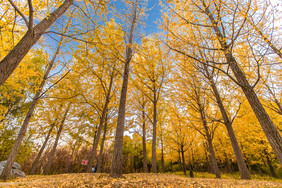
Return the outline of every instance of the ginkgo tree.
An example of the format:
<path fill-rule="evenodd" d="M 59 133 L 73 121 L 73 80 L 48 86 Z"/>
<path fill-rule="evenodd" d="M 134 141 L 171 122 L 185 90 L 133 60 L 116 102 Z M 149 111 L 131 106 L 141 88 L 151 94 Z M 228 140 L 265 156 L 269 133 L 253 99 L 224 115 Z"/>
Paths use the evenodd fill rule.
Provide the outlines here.
<path fill-rule="evenodd" d="M 125 0 L 127 8 L 127 13 L 125 17 L 129 23 L 128 28 L 129 28 L 127 32 L 125 32 L 126 41 L 125 42 L 125 46 L 126 46 L 124 58 L 122 59 L 123 65 L 124 63 L 123 80 L 122 87 L 120 96 L 120 100 L 117 125 L 115 136 L 114 149 L 112 165 L 111 174 L 112 177 L 122 177 L 122 152 L 123 142 L 124 124 L 125 120 L 126 100 L 127 95 L 128 83 L 130 71 L 130 65 L 132 58 L 134 54 L 135 40 L 136 42 L 135 34 L 139 24 L 142 19 L 144 15 L 145 4 L 143 0 Z"/>
<path fill-rule="evenodd" d="M 149 117 L 151 110 L 149 107 L 149 101 L 147 97 L 136 87 L 132 87 L 130 94 L 132 92 L 133 96 L 129 98 L 130 110 L 134 111 L 134 116 L 135 114 L 136 118 L 134 118 L 134 124 L 139 125 L 135 127 L 135 132 L 136 132 L 142 137 L 142 141 L 143 167 L 143 172 L 146 173 L 148 172 L 148 163 L 147 148 L 148 138 L 149 126 L 149 122 L 151 122 L 151 117 Z M 135 83 L 136 83 L 135 79 L 131 80 Z"/>
<path fill-rule="evenodd" d="M 100 120 L 97 132 L 93 141 L 92 151 L 89 156 L 89 162 L 87 166 L 87 171 L 91 172 L 92 167 L 97 156 L 97 149 L 107 114 L 107 110 L 111 107 L 117 89 L 117 85 L 119 85 L 119 72 L 121 68 L 121 64 L 120 59 L 122 59 L 122 53 L 124 50 L 124 45 L 123 32 L 120 26 L 112 19 L 102 27 L 96 29 L 93 38 L 89 33 L 89 41 L 97 41 L 95 46 L 93 49 L 89 48 L 83 49 L 84 45 L 82 44 L 78 51 L 77 49 L 74 56 L 76 62 L 74 66 L 75 72 L 77 70 L 80 81 L 77 85 L 80 87 L 79 91 L 79 95 L 83 96 L 83 98 L 97 113 Z M 93 88 L 89 85 L 93 83 Z"/>
<path fill-rule="evenodd" d="M 7 0 L 0 3 L 0 59 L 0 102 L 0 159 L 8 161 L 0 178 L 8 179 L 14 161 L 20 162 L 25 172 L 32 174 L 45 174 L 90 172 L 97 163 L 97 172 L 109 173 L 114 178 L 122 178 L 122 173 L 183 171 L 186 176 L 189 169 L 191 174 L 207 171 L 219 179 L 224 172 L 231 173 L 239 171 L 241 179 L 250 179 L 253 174 L 258 173 L 279 177 L 281 168 L 281 113 L 281 63 L 279 9 L 269 1 L 257 0 L 195 0 L 191 1 L 177 0 L 162 1 L 161 5 L 148 10 L 148 18 L 146 17 L 147 5 L 151 5 L 146 0 L 94 1 L 53 0 L 44 2 L 34 0 L 22 1 Z M 144 18 L 151 21 L 151 13 L 156 8 L 162 8 L 159 29 L 157 34 L 144 35 Z M 82 161 L 88 160 L 87 166 L 83 166 Z"/>
<path fill-rule="evenodd" d="M 1 118 L 0 122 L 1 132 L 1 153 L 2 159 L 8 155 L 16 138 L 12 138 L 13 142 L 6 143 L 9 139 L 10 136 L 16 137 L 16 134 L 24 117 L 27 112 L 30 105 L 29 97 L 33 95 L 40 83 L 41 77 L 44 71 L 43 67 L 46 63 L 47 54 L 40 50 L 35 50 L 26 57 L 23 61 L 24 62 L 7 81 L 1 88 Z M 19 149 L 22 150 L 22 148 Z"/>
<path fill-rule="evenodd" d="M 166 127 L 166 132 L 165 136 L 166 142 L 170 142 L 169 147 L 170 147 L 179 153 L 179 158 L 182 163 L 182 167 L 183 169 L 184 175 L 186 175 L 187 165 L 186 161 L 187 161 L 186 151 L 191 150 L 191 146 L 193 142 L 195 131 L 187 126 L 187 120 L 184 115 L 182 109 L 176 103 L 175 106 L 170 106 L 169 112 L 168 113 L 169 115 L 168 124 Z"/>
<path fill-rule="evenodd" d="M 282 139 L 280 134 L 266 111 L 257 95 L 255 88 L 260 78 L 260 66 L 258 66 L 256 59 L 249 59 L 249 62 L 254 68 L 255 75 L 257 79 L 253 80 L 254 76 L 250 77 L 246 72 L 246 69 L 242 68 L 244 61 L 242 62 L 239 55 L 235 49 L 241 46 L 242 42 L 246 43 L 251 36 L 246 25 L 248 18 L 253 14 L 252 5 L 258 2 L 244 1 L 228 1 L 224 3 L 220 0 L 216 1 L 210 1 L 200 0 L 194 2 L 174 1 L 170 1 L 167 9 L 169 16 L 165 16 L 163 28 L 168 32 L 171 37 L 170 41 L 168 40 L 167 45 L 176 52 L 181 53 L 188 57 L 197 61 L 198 63 L 205 64 L 193 51 L 193 46 L 197 46 L 204 49 L 220 54 L 223 59 L 221 62 L 217 62 L 215 67 L 225 74 L 241 88 L 245 96 L 249 102 L 265 133 L 281 165 L 282 163 Z M 186 51 L 182 49 L 185 46 L 190 46 L 190 50 Z M 195 43 L 192 41 L 201 41 L 199 44 Z M 258 8 L 263 8 L 261 7 L 255 6 Z M 233 71 L 231 74 L 229 70 Z"/>
<path fill-rule="evenodd" d="M 10 0 L 9 3 L 0 2 L 4 4 L 4 10 L 6 10 L 2 16 L 3 22 L 10 22 L 10 18 L 5 16 L 9 16 L 11 11 L 16 13 L 15 17 L 19 16 L 21 18 L 18 22 L 23 22 L 26 26 L 26 31 L 24 35 L 4 58 L 0 61 L 0 84 L 1 86 L 16 68 L 24 57 L 32 47 L 40 38 L 51 25 L 62 15 L 67 11 L 69 7 L 73 4 L 74 0 L 66 0 L 58 7 L 54 11 L 50 13 L 48 9 L 44 13 L 41 10 L 47 6 L 56 7 L 58 2 L 53 1 L 49 4 L 41 3 L 41 1 L 34 2 L 31 0 L 26 1 L 28 2 L 19 1 L 21 2 L 14 2 Z M 42 20 L 38 24 L 34 25 L 37 19 Z M 43 14 L 47 17 L 42 19 Z M 26 11 L 26 6 L 28 7 L 28 11 Z M 8 26 L 11 24 L 4 24 Z"/>
<path fill-rule="evenodd" d="M 139 49 L 139 53 L 136 54 L 134 58 L 134 62 L 133 69 L 135 78 L 134 82 L 136 86 L 146 98 L 150 101 L 153 106 L 153 115 L 152 122 L 153 126 L 152 155 L 152 172 L 157 172 L 156 150 L 157 140 L 157 131 L 158 109 L 158 103 L 161 97 L 162 97 L 162 93 L 165 82 L 168 75 L 169 69 L 168 63 L 163 50 L 162 49 L 159 41 L 155 39 L 145 38 L 142 42 L 141 48 Z"/>
<path fill-rule="evenodd" d="M 52 86 L 47 89 L 43 92 L 44 87 L 47 80 L 52 69 L 54 69 L 57 57 L 59 54 L 64 41 L 64 38 L 62 37 L 55 51 L 53 56 L 46 66 L 47 66 L 47 68 L 44 73 L 44 74 L 41 79 L 41 81 L 34 95 L 28 110 L 24 119 L 16 140 L 10 154 L 6 165 L 1 174 L 1 178 L 4 179 L 9 179 L 11 169 L 17 154 L 20 146 L 23 139 L 31 118 L 36 107 L 37 101 L 41 98 L 43 94 L 47 92 Z M 68 28 L 68 26 L 69 22 L 66 22 L 66 26 L 63 28 L 65 32 Z M 58 83 L 62 78 L 55 82 Z"/>

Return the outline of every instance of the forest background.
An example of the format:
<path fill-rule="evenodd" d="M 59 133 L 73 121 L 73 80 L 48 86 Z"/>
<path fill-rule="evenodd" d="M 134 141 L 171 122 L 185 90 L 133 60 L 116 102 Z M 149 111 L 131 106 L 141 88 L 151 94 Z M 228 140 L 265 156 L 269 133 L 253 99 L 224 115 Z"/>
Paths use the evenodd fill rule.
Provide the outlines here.
<path fill-rule="evenodd" d="M 220 178 L 222 173 L 239 173 L 242 179 L 250 179 L 252 174 L 269 175 L 282 178 L 282 144 L 281 133 L 282 129 L 281 14 L 281 6 L 275 1 L 256 0 L 248 1 L 197 0 L 185 1 L 180 0 L 156 1 L 127 0 L 121 1 L 72 1 L 9 1 L 1 1 L 0 16 L 1 43 L 0 58 L 0 101 L 0 161 L 9 160 L 1 176 L 2 179 L 7 179 L 13 162 L 18 161 L 26 174 L 50 174 L 91 172 L 91 168 L 97 164 L 98 172 L 110 173 L 114 177 L 119 177 L 122 173 L 143 172 L 171 172 L 182 171 L 186 175 L 186 171 L 209 172 Z M 88 160 L 88 166 L 81 165 L 82 160 Z"/>

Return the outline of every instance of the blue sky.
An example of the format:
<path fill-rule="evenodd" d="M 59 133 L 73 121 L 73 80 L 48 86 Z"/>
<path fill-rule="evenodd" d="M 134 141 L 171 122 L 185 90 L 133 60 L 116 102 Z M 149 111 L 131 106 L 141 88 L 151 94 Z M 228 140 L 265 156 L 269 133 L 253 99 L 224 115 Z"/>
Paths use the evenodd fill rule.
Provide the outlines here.
<path fill-rule="evenodd" d="M 161 18 L 161 13 L 160 11 L 161 7 L 159 4 L 159 0 L 148 0 L 147 11 L 146 10 L 147 17 L 144 21 L 146 25 L 146 27 L 142 29 L 145 32 L 141 34 L 144 35 L 150 35 L 159 31 L 160 31 L 158 28 L 158 24 L 157 24 Z M 45 35 L 46 39 L 48 39 L 44 41 L 55 48 L 57 46 L 57 42 L 53 40 L 50 36 L 51 36 L 59 40 L 60 37 L 53 34 L 50 35 Z M 124 12 L 126 11 L 125 4 L 120 1 L 122 0 L 115 0 L 117 1 L 113 1 L 113 3 L 117 9 L 120 9 L 117 11 Z M 51 54 L 53 54 L 53 50 L 49 49 L 46 50 Z M 75 43 L 74 41 L 70 43 L 75 46 L 76 42 Z M 68 49 L 68 47 L 63 48 L 65 49 L 61 49 L 64 51 Z M 110 18 L 114 15 L 109 15 L 109 19 Z M 115 18 L 117 22 L 120 22 L 116 19 L 118 18 Z M 52 28 L 51 26 L 51 30 L 55 30 Z"/>
<path fill-rule="evenodd" d="M 147 6 L 146 10 L 147 18 L 143 20 L 142 21 L 146 23 L 146 27 L 144 29 L 143 27 L 145 34 L 147 34 L 148 35 L 159 31 L 157 22 L 158 22 L 159 19 L 161 19 L 161 13 L 160 11 L 161 7 L 159 4 L 159 0 L 148 0 Z M 117 0 L 112 2 L 116 9 L 118 14 L 122 14 L 126 12 L 126 8 L 124 2 L 121 0 Z M 121 22 L 117 17 L 116 20 L 117 22 Z M 108 16 L 112 16 L 111 14 Z"/>
<path fill-rule="evenodd" d="M 154 32 L 158 32 L 159 31 L 157 27 L 158 27 L 156 22 L 160 19 L 161 19 L 161 14 L 160 10 L 161 8 L 159 4 L 159 0 L 148 0 L 148 7 L 149 11 L 147 12 L 148 16 L 148 17 L 146 21 L 147 26 L 146 31 L 150 33 Z"/>

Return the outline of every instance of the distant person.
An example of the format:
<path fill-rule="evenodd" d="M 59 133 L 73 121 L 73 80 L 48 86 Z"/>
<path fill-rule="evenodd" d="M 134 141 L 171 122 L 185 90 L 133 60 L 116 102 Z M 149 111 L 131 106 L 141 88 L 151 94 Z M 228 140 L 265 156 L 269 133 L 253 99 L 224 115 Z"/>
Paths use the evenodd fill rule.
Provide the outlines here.
<path fill-rule="evenodd" d="M 93 165 L 92 168 L 92 173 L 96 173 L 98 165 L 97 163 L 95 167 Z"/>
<path fill-rule="evenodd" d="M 92 173 L 95 173 L 96 171 L 96 169 L 93 165 L 92 167 Z"/>

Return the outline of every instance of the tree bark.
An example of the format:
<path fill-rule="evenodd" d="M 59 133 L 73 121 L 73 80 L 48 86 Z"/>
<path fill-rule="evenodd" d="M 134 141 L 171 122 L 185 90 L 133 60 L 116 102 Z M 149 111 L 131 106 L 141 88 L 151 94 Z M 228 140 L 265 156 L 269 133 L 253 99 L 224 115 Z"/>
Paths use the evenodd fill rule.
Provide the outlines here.
<path fill-rule="evenodd" d="M 259 122 L 278 160 L 282 167 L 282 139 L 280 134 L 276 128 L 273 122 L 268 115 L 256 94 L 253 88 L 248 81 L 244 72 L 242 71 L 233 55 L 232 54 L 232 50 L 226 42 L 224 36 L 221 32 L 221 30 L 217 27 L 217 23 L 214 18 L 207 5 L 203 1 L 203 5 L 205 8 L 205 13 L 209 18 L 212 23 L 213 30 L 216 34 L 222 49 L 225 54 L 225 58 L 231 69 L 239 85 L 243 91 Z"/>
<path fill-rule="evenodd" d="M 155 84 L 154 87 L 154 94 L 153 111 L 153 130 L 152 147 L 152 171 L 153 173 L 157 173 L 157 168 L 156 151 L 156 143 L 157 131 L 156 126 L 157 128 L 157 102 L 156 95 Z"/>
<path fill-rule="evenodd" d="M 19 150 L 20 146 L 25 134 L 30 120 L 36 106 L 37 102 L 39 99 L 43 88 L 45 84 L 49 74 L 54 64 L 56 58 L 59 53 L 61 45 L 60 43 L 52 59 L 49 64 L 48 68 L 45 73 L 38 89 L 34 97 L 30 107 L 25 118 L 18 135 L 14 145 L 12 149 L 8 159 L 5 167 L 4 168 L 0 177 L 0 179 L 6 180 L 10 178 L 10 172 L 12 168 L 12 166 L 15 160 L 17 154 Z M 1 76 L 1 68 L 2 64 L 0 64 L 0 78 Z"/>
<path fill-rule="evenodd" d="M 19 42 L 7 55 L 4 59 L 1 60 L 0 65 L 0 87 L 12 73 L 16 68 L 24 57 L 32 47 L 40 38 L 45 32 L 59 17 L 65 13 L 68 8 L 72 5 L 74 0 L 65 0 L 65 2 L 53 12 L 45 18 L 39 23 L 35 26 L 28 30 L 21 40 Z"/>
<path fill-rule="evenodd" d="M 272 177 L 277 178 L 277 176 L 272 165 L 271 161 L 269 157 L 269 155 L 265 149 L 264 152 L 266 159 L 268 165 L 270 170 L 271 174 Z"/>
<path fill-rule="evenodd" d="M 210 159 L 211 166 L 213 171 L 216 176 L 216 178 L 221 178 L 220 172 L 218 166 L 216 159 L 216 158 L 212 142 L 212 136 L 208 127 L 205 113 L 204 108 L 200 102 L 199 96 L 197 96 L 197 103 L 200 115 L 201 120 L 205 131 L 205 136 L 207 140 L 208 144 L 209 159 Z"/>
<path fill-rule="evenodd" d="M 232 127 L 232 123 L 229 117 L 228 116 L 224 106 L 222 100 L 218 91 L 215 83 L 212 77 L 209 72 L 207 67 L 205 65 L 205 71 L 209 80 L 215 97 L 223 118 L 224 122 L 225 125 L 228 132 L 228 133 L 232 146 L 237 162 L 238 167 L 240 172 L 241 178 L 242 179 L 251 179 L 248 169 L 246 165 L 242 154 L 233 129 Z"/>
<path fill-rule="evenodd" d="M 114 149 L 112 164 L 110 176 L 117 178 L 122 177 L 122 160 L 123 140 L 124 126 L 125 114 L 126 102 L 128 83 L 129 73 L 129 67 L 131 59 L 133 54 L 133 50 L 132 48 L 135 28 L 137 21 L 137 3 L 134 8 L 133 17 L 131 24 L 131 27 L 129 35 L 129 43 L 126 47 L 126 56 L 124 69 L 123 80 L 119 108 L 117 125 L 115 138 Z"/>
<path fill-rule="evenodd" d="M 100 123 L 98 128 L 96 136 L 93 140 L 93 142 L 92 149 L 90 154 L 88 163 L 86 172 L 90 173 L 93 165 L 94 163 L 94 159 L 95 159 L 97 154 L 97 150 L 101 134 L 105 119 L 106 119 L 107 113 L 108 105 L 110 101 L 110 96 L 112 88 L 113 81 L 113 77 L 111 77 L 110 84 L 109 83 L 108 94 L 107 92 L 105 103 L 103 108 L 102 115 L 100 119 Z"/>
<path fill-rule="evenodd" d="M 65 121 L 71 105 L 71 103 L 69 103 L 67 108 L 65 112 L 58 131 L 56 137 L 53 147 L 48 157 L 48 161 L 46 166 L 44 170 L 44 175 L 48 175 L 49 174 L 55 153 L 58 143 L 60 137 L 64 124 Z"/>
<path fill-rule="evenodd" d="M 165 172 L 164 159 L 164 153 L 163 142 L 163 138 L 161 141 L 161 160 L 162 172 L 164 173 Z"/>
<path fill-rule="evenodd" d="M 233 171 L 232 171 L 230 163 L 228 158 L 226 152 L 224 152 L 225 160 L 225 164 L 227 172 L 228 173 L 234 174 L 233 173 Z"/>
<path fill-rule="evenodd" d="M 181 155 L 180 149 L 178 149 L 178 153 L 179 163 L 178 162 L 179 165 L 180 170 L 182 168 L 182 164 Z"/>
<path fill-rule="evenodd" d="M 207 134 L 208 147 L 209 151 L 209 157 L 212 168 L 214 173 L 215 173 L 216 177 L 217 178 L 221 178 L 220 172 L 218 166 L 216 159 L 216 158 L 213 146 L 212 141 L 210 134 Z"/>
<path fill-rule="evenodd" d="M 226 57 L 236 78 L 242 87 L 241 87 L 258 120 L 272 148 L 278 159 L 281 166 L 282 166 L 282 139 L 280 134 L 276 128 L 274 124 L 265 110 L 255 92 L 253 88 L 249 83 L 245 75 L 241 69 L 239 67 L 236 61 L 232 55 L 230 54 L 226 54 Z"/>
<path fill-rule="evenodd" d="M 204 143 L 204 148 L 206 149 L 204 149 L 206 161 L 208 172 L 213 173 L 214 173 L 212 168 L 211 167 L 209 157 L 208 144 L 206 143 Z"/>
<path fill-rule="evenodd" d="M 48 142 L 52 131 L 55 125 L 55 123 L 53 123 L 50 128 L 48 132 L 44 142 L 39 152 L 36 157 L 36 158 L 33 163 L 30 171 L 30 175 L 31 175 L 35 174 L 38 167 L 40 158 L 47 144 L 47 142 Z"/>
<path fill-rule="evenodd" d="M 143 153 L 143 172 L 146 173 L 148 172 L 147 157 L 146 142 L 146 127 L 145 112 L 145 106 L 143 106 L 142 117 L 143 121 L 142 128 L 142 133 L 143 131 L 142 137 Z"/>
<path fill-rule="evenodd" d="M 124 125 L 125 115 L 125 111 L 126 99 L 128 82 L 129 72 L 129 62 L 125 64 L 125 66 L 123 80 L 123 84 L 121 93 L 119 109 L 118 116 L 118 120 L 117 124 L 115 141 L 114 145 L 113 162 L 112 160 L 111 176 L 114 177 L 122 177 L 122 157 L 123 141 Z"/>
<path fill-rule="evenodd" d="M 185 176 L 186 174 L 186 167 L 185 160 L 184 151 L 184 147 L 185 146 L 181 145 L 181 152 L 182 158 L 183 170 Z"/>
<path fill-rule="evenodd" d="M 104 126 L 104 130 L 102 140 L 99 154 L 98 161 L 97 172 L 100 173 L 102 169 L 102 160 L 104 147 L 104 143 L 106 138 L 107 128 L 107 117 L 106 117 Z"/>

